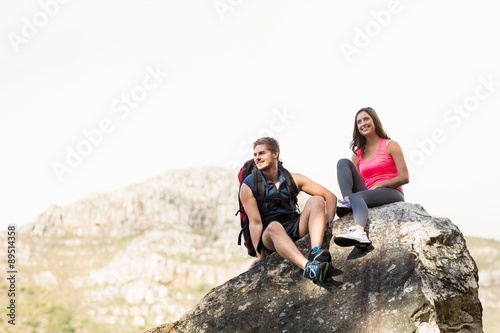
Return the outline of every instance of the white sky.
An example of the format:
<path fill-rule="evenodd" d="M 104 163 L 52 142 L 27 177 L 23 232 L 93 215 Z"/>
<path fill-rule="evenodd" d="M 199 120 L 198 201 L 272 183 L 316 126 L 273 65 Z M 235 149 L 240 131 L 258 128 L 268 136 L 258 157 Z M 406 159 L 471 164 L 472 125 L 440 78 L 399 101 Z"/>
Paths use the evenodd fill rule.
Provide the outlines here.
<path fill-rule="evenodd" d="M 500 240 L 496 211 L 500 176 L 494 161 L 500 99 L 500 79 L 498 35 L 500 28 L 496 3 L 491 1 L 306 1 L 255 1 L 231 0 L 175 1 L 22 0 L 0 3 L 0 153 L 2 157 L 0 176 L 0 225 L 28 223 L 52 204 L 66 204 L 96 192 L 111 191 L 173 169 L 207 165 L 235 168 L 251 157 L 251 142 L 260 135 L 273 135 L 280 141 L 283 161 L 290 170 L 300 172 L 332 189 L 339 196 L 335 167 L 337 159 L 348 156 L 355 111 L 368 105 L 376 109 L 389 135 L 401 144 L 412 172 L 410 183 L 405 186 L 406 201 L 421 204 L 432 215 L 450 218 L 464 234 Z M 79 161 L 69 151 L 85 153 Z M 53 166 L 59 162 L 59 177 Z"/>

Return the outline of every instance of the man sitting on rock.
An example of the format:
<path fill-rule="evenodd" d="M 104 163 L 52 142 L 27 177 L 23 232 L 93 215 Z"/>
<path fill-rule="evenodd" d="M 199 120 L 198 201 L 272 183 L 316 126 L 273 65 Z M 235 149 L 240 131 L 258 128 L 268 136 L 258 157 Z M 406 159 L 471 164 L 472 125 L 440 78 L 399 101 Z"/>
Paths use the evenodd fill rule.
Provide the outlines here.
<path fill-rule="evenodd" d="M 285 180 L 285 176 L 278 166 L 280 151 L 278 142 L 274 138 L 264 137 L 254 141 L 254 159 L 259 175 L 263 179 L 266 195 L 266 199 L 259 209 L 254 191 L 254 178 L 252 173 L 244 179 L 240 191 L 240 199 L 249 219 L 252 243 L 257 251 L 257 257 L 251 267 L 263 260 L 266 256 L 275 251 L 282 257 L 288 260 L 303 270 L 303 275 L 311 280 L 320 282 L 324 281 L 331 259 L 329 251 L 321 248 L 327 225 L 329 226 L 334 219 L 337 202 L 337 198 L 330 190 L 299 173 L 290 173 L 299 191 L 303 191 L 311 196 L 305 204 L 302 212 L 298 211 L 295 204 L 296 200 Z M 311 247 L 307 258 L 303 255 L 294 242 L 308 234 L 310 235 Z"/>

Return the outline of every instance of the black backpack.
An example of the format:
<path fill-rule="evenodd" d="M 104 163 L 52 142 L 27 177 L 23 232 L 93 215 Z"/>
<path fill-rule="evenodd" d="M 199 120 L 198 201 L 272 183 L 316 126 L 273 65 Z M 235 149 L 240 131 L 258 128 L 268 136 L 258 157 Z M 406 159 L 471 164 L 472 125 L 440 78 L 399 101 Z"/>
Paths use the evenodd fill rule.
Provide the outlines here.
<path fill-rule="evenodd" d="M 264 184 L 253 159 L 250 159 L 244 163 L 238 173 L 238 177 L 240 189 L 244 180 L 249 174 L 253 173 L 254 183 L 253 193 L 255 193 L 258 206 L 260 208 L 263 202 L 266 201 Z M 243 240 L 249 256 L 256 257 L 257 253 L 252 243 L 249 226 L 249 220 L 239 197 L 239 191 L 238 193 L 239 210 L 238 210 L 235 215 L 240 214 L 240 222 L 241 230 L 238 237 L 238 245 L 241 245 L 242 236 L 243 236 Z M 289 171 L 283 167 L 283 163 L 279 160 L 278 165 L 279 169 L 283 171 L 288 186 L 292 193 L 294 202 L 293 205 L 297 207 L 297 196 L 299 192 L 297 187 Z M 260 253 L 260 248 L 258 250 Z"/>

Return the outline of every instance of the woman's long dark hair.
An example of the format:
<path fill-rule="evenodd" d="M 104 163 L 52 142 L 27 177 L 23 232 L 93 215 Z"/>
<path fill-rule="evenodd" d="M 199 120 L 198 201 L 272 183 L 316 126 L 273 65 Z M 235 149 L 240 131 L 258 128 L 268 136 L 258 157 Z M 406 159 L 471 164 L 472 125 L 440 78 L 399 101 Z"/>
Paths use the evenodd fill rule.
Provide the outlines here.
<path fill-rule="evenodd" d="M 353 138 L 350 144 L 350 148 L 355 154 L 359 149 L 364 150 L 366 143 L 366 138 L 359 132 L 357 124 L 357 117 L 359 113 L 363 112 L 367 112 L 373 120 L 375 127 L 375 131 L 380 138 L 390 139 L 385 130 L 376 112 L 372 107 L 366 107 L 359 110 L 356 114 L 354 120 Z"/>

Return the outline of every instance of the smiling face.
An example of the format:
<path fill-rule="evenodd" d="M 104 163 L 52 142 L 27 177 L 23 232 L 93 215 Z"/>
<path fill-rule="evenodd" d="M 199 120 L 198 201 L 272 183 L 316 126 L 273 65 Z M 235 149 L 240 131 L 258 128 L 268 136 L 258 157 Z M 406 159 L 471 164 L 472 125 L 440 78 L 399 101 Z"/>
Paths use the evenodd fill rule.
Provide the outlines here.
<path fill-rule="evenodd" d="M 279 152 L 271 152 L 268 147 L 264 144 L 260 144 L 255 146 L 254 151 L 254 160 L 256 165 L 258 169 L 262 171 L 266 171 L 271 169 L 274 164 L 275 166 L 278 156 Z"/>
<path fill-rule="evenodd" d="M 366 111 L 362 111 L 357 115 L 356 120 L 357 127 L 360 134 L 366 137 L 368 135 L 376 133 L 376 130 L 374 122 L 371 116 Z"/>

